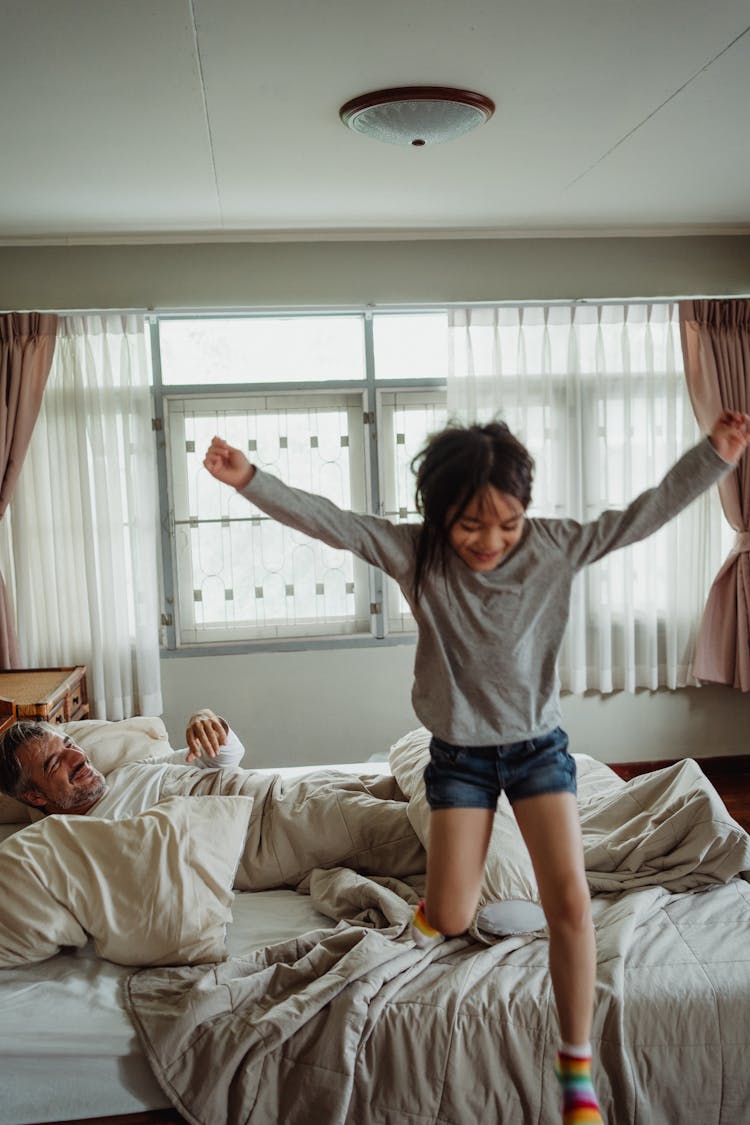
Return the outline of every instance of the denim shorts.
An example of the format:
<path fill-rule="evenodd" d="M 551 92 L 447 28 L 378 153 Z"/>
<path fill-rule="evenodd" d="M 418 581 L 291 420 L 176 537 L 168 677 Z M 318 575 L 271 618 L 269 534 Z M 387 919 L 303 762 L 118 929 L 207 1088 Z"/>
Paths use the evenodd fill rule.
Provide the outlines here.
<path fill-rule="evenodd" d="M 564 792 L 576 793 L 576 762 L 568 750 L 568 737 L 560 727 L 530 740 L 515 743 L 490 746 L 454 746 L 433 736 L 430 745 L 430 760 L 424 772 L 427 799 L 431 809 L 460 808 L 485 808 L 494 810 L 501 792 L 505 791 L 511 804 L 520 799 L 551 793 Z"/>

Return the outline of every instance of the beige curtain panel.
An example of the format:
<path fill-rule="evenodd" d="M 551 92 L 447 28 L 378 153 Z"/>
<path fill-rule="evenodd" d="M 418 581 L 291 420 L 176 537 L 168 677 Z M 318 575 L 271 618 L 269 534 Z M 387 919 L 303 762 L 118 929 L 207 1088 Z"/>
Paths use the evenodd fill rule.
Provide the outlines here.
<path fill-rule="evenodd" d="M 0 314 L 0 520 L 4 516 L 20 472 L 38 414 L 54 351 L 58 319 L 55 314 L 30 313 Z M 15 625 L 4 581 L 0 573 L 0 668 L 18 667 L 20 663 Z"/>
<path fill-rule="evenodd" d="M 745 691 L 750 690 L 750 456 L 746 453 L 740 461 L 737 470 L 722 481 L 719 488 L 723 510 L 736 535 L 735 544 L 716 577 L 710 590 L 695 651 L 693 673 L 698 680 L 726 684 Z M 719 412 L 726 409 L 750 413 L 750 300 L 719 301 L 686 301 L 680 303 L 680 328 L 687 385 L 696 417 L 702 429 L 708 431 Z"/>

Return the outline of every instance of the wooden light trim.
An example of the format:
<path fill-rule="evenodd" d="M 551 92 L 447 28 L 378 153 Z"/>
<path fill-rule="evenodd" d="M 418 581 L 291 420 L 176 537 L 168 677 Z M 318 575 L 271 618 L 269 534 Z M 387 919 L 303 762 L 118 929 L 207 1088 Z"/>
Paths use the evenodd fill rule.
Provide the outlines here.
<path fill-rule="evenodd" d="M 481 111 L 487 121 L 495 112 L 495 104 L 490 98 L 476 92 L 451 87 L 433 86 L 408 86 L 405 87 L 388 88 L 357 96 L 343 105 L 340 110 L 341 120 L 347 125 L 356 114 L 364 109 L 373 108 L 378 105 L 402 101 L 443 101 L 468 105 Z"/>
<path fill-rule="evenodd" d="M 365 132 L 356 126 L 357 119 L 366 111 L 397 103 L 432 102 L 441 102 L 452 105 L 465 106 L 478 112 L 481 118 L 476 125 L 486 123 L 495 112 L 495 103 L 488 97 L 475 91 L 443 86 L 405 86 L 383 89 L 360 95 L 348 101 L 340 108 L 339 115 L 342 122 L 354 131 Z M 423 145 L 425 140 L 414 140 L 412 144 Z"/>

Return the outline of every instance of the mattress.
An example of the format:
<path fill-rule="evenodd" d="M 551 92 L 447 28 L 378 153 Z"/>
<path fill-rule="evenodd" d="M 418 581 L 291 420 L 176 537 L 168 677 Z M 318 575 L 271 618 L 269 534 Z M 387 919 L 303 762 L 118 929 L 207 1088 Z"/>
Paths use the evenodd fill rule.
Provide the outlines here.
<path fill-rule="evenodd" d="M 79 1118 L 133 1113 L 170 1105 L 151 1072 L 122 1003 L 123 980 L 133 970 L 102 961 L 89 945 L 73 955 L 59 955 L 47 962 L 0 973 L 0 1120 L 3 1125 L 20 1125 Z M 253 950 L 332 923 L 313 909 L 308 899 L 289 890 L 239 894 L 233 907 L 234 921 L 228 930 L 228 950 L 231 956 L 243 956 Z"/>

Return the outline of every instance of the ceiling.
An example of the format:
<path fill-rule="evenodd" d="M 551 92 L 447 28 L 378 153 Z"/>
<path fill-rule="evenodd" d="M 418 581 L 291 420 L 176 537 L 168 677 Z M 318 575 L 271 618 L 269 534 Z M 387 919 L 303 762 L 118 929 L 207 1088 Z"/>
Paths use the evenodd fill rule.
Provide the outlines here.
<path fill-rule="evenodd" d="M 514 0 L 101 0 L 0 0 L 0 242 L 346 237 L 691 232 L 750 230 L 750 7 L 747 0 Z M 489 123 L 453 142 L 418 149 L 378 143 L 351 132 L 340 123 L 337 110 L 348 99 L 371 89 L 414 84 L 454 85 L 488 94 L 498 108 Z"/>

